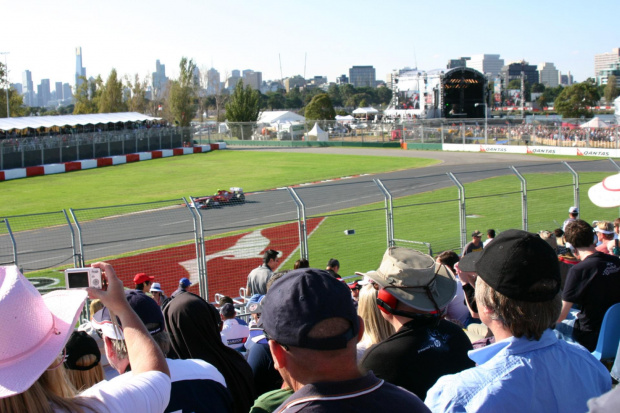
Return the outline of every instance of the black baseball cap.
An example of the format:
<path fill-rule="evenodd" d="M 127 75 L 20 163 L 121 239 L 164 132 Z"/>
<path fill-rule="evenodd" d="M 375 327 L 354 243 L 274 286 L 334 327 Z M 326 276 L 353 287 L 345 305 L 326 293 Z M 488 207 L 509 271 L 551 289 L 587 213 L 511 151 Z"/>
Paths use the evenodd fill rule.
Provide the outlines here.
<path fill-rule="evenodd" d="M 560 270 L 557 256 L 554 250 L 539 235 L 520 230 L 513 229 L 504 231 L 491 242 L 482 252 L 475 265 L 476 272 L 490 287 L 507 297 L 517 300 L 529 302 L 539 302 L 548 301 L 554 298 L 560 290 L 561 281 Z"/>
<path fill-rule="evenodd" d="M 348 286 L 331 275 L 327 271 L 309 268 L 304 268 L 289 272 L 274 283 L 261 303 L 263 327 L 268 337 L 284 345 L 317 350 L 331 350 L 344 349 L 350 340 L 358 335 L 360 325 Z M 312 338 L 308 336 L 313 327 L 321 321 L 333 318 L 342 318 L 350 322 L 350 327 L 347 331 L 337 336 L 322 338 Z"/>
<path fill-rule="evenodd" d="M 64 363 L 65 368 L 72 370 L 77 370 L 84 371 L 92 369 L 94 367 L 100 362 L 101 354 L 96 341 L 84 331 L 74 331 L 70 337 L 65 347 L 66 357 Z M 91 355 L 92 353 L 96 358 L 94 362 L 87 366 L 78 366 L 76 363 L 80 358 L 86 355 Z"/>
<path fill-rule="evenodd" d="M 483 251 L 477 251 L 475 252 L 471 252 L 462 257 L 458 262 L 458 267 L 461 271 L 470 272 L 476 272 L 476 264 L 482 255 Z"/>

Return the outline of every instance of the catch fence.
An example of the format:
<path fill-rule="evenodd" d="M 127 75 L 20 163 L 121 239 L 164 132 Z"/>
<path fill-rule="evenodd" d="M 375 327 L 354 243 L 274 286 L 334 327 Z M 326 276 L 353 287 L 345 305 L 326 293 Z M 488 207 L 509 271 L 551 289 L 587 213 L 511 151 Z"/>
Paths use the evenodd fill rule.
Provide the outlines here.
<path fill-rule="evenodd" d="M 406 246 L 434 255 L 445 250 L 460 251 L 469 240 L 471 231 L 493 228 L 498 232 L 511 228 L 521 228 L 534 232 L 561 227 L 569 206 L 578 205 L 583 219 L 612 220 L 618 217 L 618 210 L 596 208 L 587 198 L 587 189 L 620 169 L 612 160 L 569 162 L 558 162 L 466 172 L 455 172 L 411 178 L 367 179 L 363 178 L 244 194 L 245 202 L 224 202 L 212 208 L 203 209 L 191 198 L 97 208 L 71 209 L 51 213 L 0 217 L 0 261 L 3 265 L 17 264 L 42 291 L 64 286 L 63 270 L 101 260 L 111 262 L 126 286 L 133 286 L 133 276 L 141 271 L 153 276 L 168 295 L 176 289 L 180 278 L 187 277 L 195 284 L 189 289 L 213 301 L 217 292 L 234 297 L 243 295 L 248 272 L 261 264 L 264 251 L 273 248 L 281 253 L 276 271 L 291 269 L 297 259 L 306 258 L 313 267 L 324 268 L 331 257 L 341 262 L 340 273 L 343 277 L 377 268 L 387 246 Z"/>
<path fill-rule="evenodd" d="M 334 121 L 326 120 L 264 124 L 253 122 L 207 122 L 184 128 L 174 127 L 162 127 L 67 134 L 42 133 L 27 137 L 8 136 L 0 140 L 0 170 L 57 163 L 196 145 L 225 141 L 230 144 L 241 144 L 273 142 L 310 142 L 315 141 L 352 144 L 402 142 L 414 144 L 441 144 L 448 143 L 471 144 L 526 145 L 616 149 L 620 148 L 620 127 L 614 124 L 596 128 L 579 126 L 586 120 L 579 119 L 558 121 L 538 120 L 528 123 L 520 119 L 390 119 L 385 118 L 379 121 L 360 119 L 348 121 Z"/>

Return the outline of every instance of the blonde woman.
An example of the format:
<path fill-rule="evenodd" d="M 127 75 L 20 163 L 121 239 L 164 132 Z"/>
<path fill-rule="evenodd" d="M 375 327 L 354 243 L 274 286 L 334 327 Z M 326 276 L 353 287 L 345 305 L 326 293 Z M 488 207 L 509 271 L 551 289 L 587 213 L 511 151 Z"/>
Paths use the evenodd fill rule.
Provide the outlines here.
<path fill-rule="evenodd" d="M 101 358 L 101 354 L 96 342 L 90 335 L 83 331 L 74 331 L 71 336 L 65 347 L 66 353 L 64 364 L 69 379 L 78 391 L 82 391 L 91 387 L 104 379 L 104 373 L 100 362 Z"/>
<path fill-rule="evenodd" d="M 372 346 L 386 339 L 394 333 L 394 327 L 383 318 L 376 302 L 377 295 L 378 291 L 374 287 L 372 283 L 363 286 L 359 293 L 358 310 L 358 315 L 364 320 L 364 331 L 362 339 L 357 345 L 357 359 L 360 361 L 366 350 Z"/>
<path fill-rule="evenodd" d="M 142 323 L 125 298 L 122 282 L 117 277 L 111 265 L 106 263 L 94 263 L 92 267 L 100 268 L 108 283 L 107 291 L 90 288 L 86 289 L 91 298 L 97 298 L 117 316 L 124 329 L 127 348 L 131 361 L 133 376 L 124 382 L 112 381 L 106 382 L 97 390 L 91 388 L 78 395 L 70 382 L 62 365 L 66 355 L 63 349 L 76 323 L 87 295 L 87 291 L 76 289 L 51 292 L 42 296 L 20 272 L 16 266 L 0 266 L 0 317 L 3 321 L 0 337 L 0 412 L 100 412 L 129 411 L 133 413 L 164 411 L 169 401 L 171 385 L 168 367 L 162 354 Z"/>

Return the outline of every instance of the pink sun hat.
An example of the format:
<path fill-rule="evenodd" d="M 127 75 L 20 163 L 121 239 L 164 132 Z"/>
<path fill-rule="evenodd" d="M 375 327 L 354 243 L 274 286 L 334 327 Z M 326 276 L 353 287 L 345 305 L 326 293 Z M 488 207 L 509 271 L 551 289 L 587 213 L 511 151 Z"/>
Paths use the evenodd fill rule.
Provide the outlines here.
<path fill-rule="evenodd" d="M 605 179 L 601 182 L 591 187 L 588 192 L 588 195 L 591 201 L 597 206 L 607 208 L 620 206 L 620 174 L 616 174 L 605 178 Z"/>
<path fill-rule="evenodd" d="M 61 353 L 76 323 L 87 295 L 86 290 L 64 290 L 54 291 L 42 296 L 36 289 L 20 272 L 16 266 L 0 266 L 0 320 L 2 320 L 2 334 L 0 334 L 0 399 L 24 392 L 31 387 L 34 383 Z"/>

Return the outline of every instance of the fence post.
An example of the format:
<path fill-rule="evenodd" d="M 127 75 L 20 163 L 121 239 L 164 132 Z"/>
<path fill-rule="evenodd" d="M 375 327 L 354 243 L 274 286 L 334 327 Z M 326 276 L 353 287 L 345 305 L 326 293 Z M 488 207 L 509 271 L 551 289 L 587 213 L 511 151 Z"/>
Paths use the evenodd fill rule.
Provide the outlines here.
<path fill-rule="evenodd" d="M 527 191 L 527 181 L 513 165 L 509 168 L 514 172 L 521 182 L 522 200 L 522 228 L 524 231 L 528 231 L 528 214 Z"/>
<path fill-rule="evenodd" d="M 193 198 L 190 196 L 191 202 L 190 204 L 184 196 L 183 200 L 193 219 L 195 239 L 196 255 L 198 274 L 199 292 L 201 297 L 207 301 L 209 301 L 208 294 L 208 290 L 207 267 L 205 245 L 203 234 L 203 227 L 202 216 L 196 207 Z"/>
<path fill-rule="evenodd" d="M 78 232 L 78 236 L 79 254 L 77 254 L 78 259 L 77 262 L 78 262 L 77 267 L 84 267 L 85 260 L 83 250 L 83 245 L 82 230 L 78 220 L 72 208 L 69 209 L 69 210 L 75 224 Z M 76 262 L 75 256 L 76 256 L 74 248 L 74 262 Z"/>
<path fill-rule="evenodd" d="M 579 178 L 578 174 L 567 162 L 563 161 L 562 163 L 568 168 L 571 173 L 573 177 L 574 195 L 574 206 L 575 206 L 579 209 L 580 209 L 579 198 Z"/>
<path fill-rule="evenodd" d="M 66 210 L 63 209 L 62 211 L 64 215 L 71 233 L 71 243 L 73 254 L 73 259 L 74 267 L 79 267 L 79 262 L 77 258 L 78 256 L 76 249 L 75 240 L 75 234 Z"/>
<path fill-rule="evenodd" d="M 452 172 L 448 172 L 447 174 L 457 187 L 459 196 L 459 221 L 461 235 L 460 240 L 460 247 L 462 251 L 467 241 L 466 215 L 465 192 L 464 187 Z"/>
<path fill-rule="evenodd" d="M 14 265 L 18 266 L 18 259 L 16 242 L 9 223 L 8 219 L 4 218 L 1 222 L 4 222 L 7 229 L 7 231 L 11 241 L 13 249 L 13 261 Z"/>
<path fill-rule="evenodd" d="M 444 127 L 443 122 L 440 126 L 441 134 L 441 143 L 443 146 L 444 142 Z"/>
<path fill-rule="evenodd" d="M 388 248 L 395 245 L 394 238 L 393 212 L 393 199 L 391 194 L 389 191 L 384 185 L 381 180 L 377 179 L 373 179 L 374 183 L 378 186 L 380 190 L 383 194 L 385 200 L 386 218 L 386 224 L 387 246 Z"/>
<path fill-rule="evenodd" d="M 305 209 L 305 205 L 294 189 L 291 187 L 287 187 L 287 189 L 296 206 L 297 210 L 298 218 L 298 225 L 300 248 L 301 258 L 304 259 L 309 260 L 309 255 L 307 233 L 306 218 Z"/>

